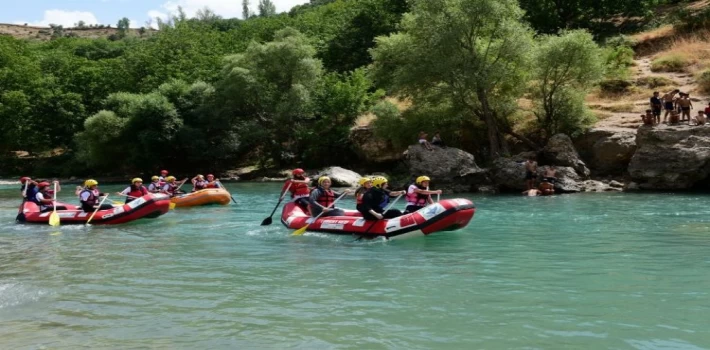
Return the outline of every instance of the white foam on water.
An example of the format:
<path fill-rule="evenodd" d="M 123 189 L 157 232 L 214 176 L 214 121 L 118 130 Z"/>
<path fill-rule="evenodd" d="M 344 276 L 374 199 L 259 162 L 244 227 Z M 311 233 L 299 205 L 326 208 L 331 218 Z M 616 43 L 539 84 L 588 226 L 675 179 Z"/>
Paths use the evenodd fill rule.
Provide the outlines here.
<path fill-rule="evenodd" d="M 47 292 L 41 290 L 28 288 L 19 283 L 5 283 L 0 285 L 0 309 L 11 307 L 38 300 L 43 296 L 47 294 Z"/>

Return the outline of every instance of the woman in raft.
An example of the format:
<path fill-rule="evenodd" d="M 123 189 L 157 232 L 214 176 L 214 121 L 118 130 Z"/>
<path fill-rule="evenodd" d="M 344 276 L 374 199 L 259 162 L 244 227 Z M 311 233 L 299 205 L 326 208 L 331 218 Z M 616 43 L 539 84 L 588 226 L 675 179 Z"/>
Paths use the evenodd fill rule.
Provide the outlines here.
<path fill-rule="evenodd" d="M 344 194 L 349 194 L 353 192 L 349 189 L 347 189 L 342 193 L 334 192 L 331 188 L 331 179 L 326 176 L 321 176 L 318 181 L 318 187 L 312 190 L 310 197 L 309 207 L 311 215 L 314 217 L 321 215 L 322 216 L 341 216 L 345 214 L 342 209 L 334 207 L 330 207 L 335 201 L 339 197 Z"/>
<path fill-rule="evenodd" d="M 116 193 L 119 195 L 126 197 L 125 202 L 126 204 L 145 195 L 149 193 L 148 189 L 143 186 L 143 180 L 140 178 L 135 178 L 131 180 L 131 185 L 126 188 L 121 192 Z"/>
<path fill-rule="evenodd" d="M 441 195 L 442 191 L 441 190 L 431 191 L 429 189 L 430 178 L 426 176 L 419 176 L 416 180 L 414 184 L 410 185 L 407 191 L 407 206 L 405 209 L 405 214 L 414 212 L 419 210 L 434 202 L 430 195 L 435 194 Z"/>
<path fill-rule="evenodd" d="M 283 196 L 287 188 L 294 202 L 305 211 L 309 205 L 310 190 L 309 187 L 310 179 L 306 175 L 304 169 L 297 168 L 292 171 L 292 178 L 286 181 L 283 186 L 281 192 Z"/>
<path fill-rule="evenodd" d="M 358 183 L 360 187 L 355 191 L 356 201 L 356 209 L 361 212 L 363 207 L 363 198 L 365 194 L 372 186 L 372 179 L 368 177 L 365 177 L 360 179 Z"/>
<path fill-rule="evenodd" d="M 85 185 L 81 192 L 79 193 L 79 197 L 82 208 L 85 212 L 92 212 L 96 209 L 103 210 L 112 209 L 114 205 L 108 204 L 103 204 L 99 207 L 100 202 L 99 198 L 107 195 L 99 191 L 98 186 L 98 181 L 91 179 L 85 181 Z"/>
<path fill-rule="evenodd" d="M 379 220 L 384 218 L 388 219 L 397 217 L 402 215 L 402 212 L 396 209 L 391 209 L 385 213 L 384 212 L 389 202 L 390 197 L 395 197 L 405 194 L 405 191 L 390 191 L 387 189 L 388 185 L 388 181 L 385 177 L 377 176 L 372 179 L 372 186 L 363 196 L 360 212 L 366 220 Z"/>

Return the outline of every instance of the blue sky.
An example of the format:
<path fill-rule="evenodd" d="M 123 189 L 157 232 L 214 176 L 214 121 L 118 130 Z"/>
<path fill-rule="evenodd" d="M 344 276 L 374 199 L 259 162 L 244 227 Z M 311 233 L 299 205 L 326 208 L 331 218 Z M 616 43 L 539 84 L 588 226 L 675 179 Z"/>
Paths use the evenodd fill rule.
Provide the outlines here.
<path fill-rule="evenodd" d="M 223 17 L 241 17 L 241 0 L 23 0 L 1 0 L 13 5 L 3 5 L 0 14 L 0 23 L 14 23 L 46 26 L 51 23 L 72 26 L 81 19 L 88 24 L 108 24 L 115 25 L 120 18 L 125 17 L 131 19 L 131 27 L 140 27 L 146 25 L 146 21 L 157 16 L 162 17 L 175 11 L 180 5 L 190 16 L 200 9 L 207 7 Z M 309 0 L 273 0 L 279 12 L 287 11 L 293 6 L 309 2 Z M 250 0 L 252 10 L 256 12 L 258 0 Z"/>

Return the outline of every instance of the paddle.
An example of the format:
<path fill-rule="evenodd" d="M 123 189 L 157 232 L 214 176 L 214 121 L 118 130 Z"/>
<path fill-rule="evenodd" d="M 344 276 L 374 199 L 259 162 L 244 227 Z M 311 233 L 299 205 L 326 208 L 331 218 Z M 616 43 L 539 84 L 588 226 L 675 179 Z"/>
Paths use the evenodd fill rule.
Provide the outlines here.
<path fill-rule="evenodd" d="M 185 178 L 180 185 L 181 186 L 179 186 L 174 190 L 173 194 L 175 195 L 186 182 L 188 179 L 189 178 Z"/>
<path fill-rule="evenodd" d="M 229 194 L 229 192 L 220 181 L 216 180 L 218 181 L 216 181 L 217 183 L 220 187 L 221 188 L 228 192 L 232 201 L 236 204 L 237 204 L 237 202 L 232 196 L 230 192 Z"/>
<path fill-rule="evenodd" d="M 386 207 L 382 214 L 384 220 L 384 215 L 390 210 L 403 195 L 401 194 L 387 207 Z M 366 235 L 367 235 L 372 228 L 379 220 L 380 219 L 378 219 L 370 225 L 364 233 L 360 235 L 361 236 L 354 241 L 358 241 L 360 240 Z"/>
<path fill-rule="evenodd" d="M 109 197 L 108 193 L 100 202 L 98 206 L 87 221 L 85 225 L 89 225 L 90 222 L 101 207 L 101 206 L 105 200 Z"/>
<path fill-rule="evenodd" d="M 271 224 L 272 222 L 272 218 L 275 212 L 280 205 L 282 201 L 285 197 L 291 186 L 292 182 L 289 182 L 288 186 L 286 188 L 282 194 L 281 194 L 277 204 L 276 205 L 272 212 L 270 216 L 266 218 L 262 221 L 261 226 L 266 226 Z"/>
<path fill-rule="evenodd" d="M 54 185 L 53 202 L 53 211 L 49 218 L 49 225 L 55 227 L 59 226 L 60 224 L 60 218 L 57 212 L 56 207 L 57 207 L 56 202 L 57 188 L 57 184 L 55 181 Z"/>
<path fill-rule="evenodd" d="M 299 235 L 303 235 L 308 227 L 310 226 L 310 224 L 306 224 L 305 226 L 295 231 L 294 231 L 293 235 L 297 236 Z M 349 193 L 345 192 L 326 208 L 329 208 L 333 206 L 342 198 Z M 324 209 L 321 213 L 314 218 L 313 219 L 311 223 L 314 222 L 326 212 Z"/>

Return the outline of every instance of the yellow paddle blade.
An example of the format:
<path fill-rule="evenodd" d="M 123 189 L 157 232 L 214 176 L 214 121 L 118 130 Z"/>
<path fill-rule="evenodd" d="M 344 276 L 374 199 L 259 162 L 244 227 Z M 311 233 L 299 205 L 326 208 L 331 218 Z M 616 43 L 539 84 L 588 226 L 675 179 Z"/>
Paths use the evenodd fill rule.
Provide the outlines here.
<path fill-rule="evenodd" d="M 296 236 L 303 235 L 307 229 L 309 225 L 307 225 L 293 232 L 293 235 Z"/>
<path fill-rule="evenodd" d="M 170 203 L 169 206 L 169 210 L 171 210 L 175 209 L 176 205 L 175 203 Z"/>
<path fill-rule="evenodd" d="M 53 211 L 49 218 L 49 225 L 50 225 L 55 227 L 60 225 L 60 218 L 57 212 L 55 211 Z"/>
<path fill-rule="evenodd" d="M 124 202 L 116 201 L 112 201 L 112 204 L 115 206 L 120 206 L 124 205 Z"/>

